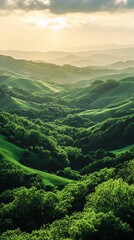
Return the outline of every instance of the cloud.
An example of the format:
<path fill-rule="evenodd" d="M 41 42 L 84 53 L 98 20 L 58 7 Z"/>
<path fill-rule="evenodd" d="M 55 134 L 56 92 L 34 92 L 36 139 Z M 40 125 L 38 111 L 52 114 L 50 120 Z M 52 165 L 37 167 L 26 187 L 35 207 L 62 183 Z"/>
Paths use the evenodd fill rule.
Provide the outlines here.
<path fill-rule="evenodd" d="M 49 1 L 45 0 L 0 0 L 0 9 L 7 10 L 17 10 L 15 9 L 22 10 L 27 10 L 25 11 L 32 10 L 41 10 L 48 9 L 48 7 Z"/>
<path fill-rule="evenodd" d="M 109 11 L 113 10 L 118 7 L 116 2 L 111 0 L 72 0 L 74 1 L 70 0 L 66 1 L 67 0 L 52 0 L 50 5 L 52 13 L 53 12 L 59 13 L 74 12 L 92 12 L 105 11 Z M 121 3 L 118 4 L 119 6 Z"/>
<path fill-rule="evenodd" d="M 56 14 L 60 14 L 74 12 L 84 12 L 88 13 L 93 12 L 104 12 L 102 11 L 112 12 L 124 9 L 133 9 L 134 7 L 134 0 L 0 0 L 0 9 L 5 10 L 17 10 L 15 9 L 26 11 L 30 11 L 35 10 L 39 11 L 48 9 L 51 12 Z"/>

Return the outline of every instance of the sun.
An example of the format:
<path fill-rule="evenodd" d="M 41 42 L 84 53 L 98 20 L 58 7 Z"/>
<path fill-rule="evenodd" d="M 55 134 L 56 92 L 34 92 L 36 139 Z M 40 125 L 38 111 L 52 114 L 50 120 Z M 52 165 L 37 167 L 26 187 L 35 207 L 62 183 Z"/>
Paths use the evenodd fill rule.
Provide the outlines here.
<path fill-rule="evenodd" d="M 67 26 L 66 19 L 62 17 L 46 17 L 37 16 L 29 18 L 28 19 L 27 23 L 29 23 L 36 26 L 36 27 L 41 28 L 45 28 L 55 30 L 61 29 L 66 27 Z"/>
<path fill-rule="evenodd" d="M 48 23 L 48 21 L 46 19 L 42 18 L 41 18 L 37 20 L 36 23 L 37 27 L 42 28 L 47 27 Z"/>
<path fill-rule="evenodd" d="M 51 22 L 51 28 L 55 30 L 61 29 L 66 27 L 66 22 L 64 18 L 58 17 L 56 18 L 54 18 Z"/>
<path fill-rule="evenodd" d="M 65 19 L 60 17 L 55 17 L 57 18 L 41 18 L 37 20 L 37 27 L 42 28 L 49 28 L 55 30 L 61 29 L 66 27 L 66 23 Z"/>

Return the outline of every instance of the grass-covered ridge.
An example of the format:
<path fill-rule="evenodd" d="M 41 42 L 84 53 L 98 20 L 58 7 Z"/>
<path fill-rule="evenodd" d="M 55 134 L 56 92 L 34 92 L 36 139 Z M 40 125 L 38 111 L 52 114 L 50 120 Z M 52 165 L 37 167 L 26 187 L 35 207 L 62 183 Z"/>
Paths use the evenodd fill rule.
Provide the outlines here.
<path fill-rule="evenodd" d="M 128 79 L 123 79 L 119 81 L 112 80 L 104 81 L 95 81 L 91 86 L 84 88 L 75 90 L 71 93 L 66 96 L 65 95 L 65 99 L 72 99 L 72 104 L 74 104 L 77 106 L 84 107 L 88 109 L 95 109 L 107 107 L 110 107 L 110 105 L 113 105 L 125 100 L 126 99 L 127 100 L 131 97 L 133 97 L 134 89 L 134 78 L 126 78 Z"/>
<path fill-rule="evenodd" d="M 21 148 L 7 141 L 5 137 L 1 135 L 0 136 L 0 151 L 1 153 L 5 158 L 6 159 L 11 162 L 13 163 L 17 163 L 15 164 L 19 163 L 20 158 L 21 159 L 24 152 L 24 149 Z"/>
<path fill-rule="evenodd" d="M 62 88 L 59 87 L 54 84 L 48 83 L 44 78 L 39 80 L 38 79 L 36 80 L 26 76 L 24 77 L 23 75 L 19 74 L 4 70 L 1 70 L 0 73 L 0 86 L 4 85 L 9 87 L 11 88 L 15 87 L 15 88 L 27 90 L 36 92 L 41 93 L 48 93 L 57 92 L 61 90 Z"/>
<path fill-rule="evenodd" d="M 116 104 L 108 108 L 98 108 L 90 110 L 86 110 L 86 111 L 80 113 L 79 115 L 83 117 L 85 117 L 91 120 L 96 122 L 100 122 L 105 120 L 111 117 L 114 118 L 124 115 L 126 115 L 134 113 L 134 100 L 132 99 L 129 100 L 128 99 L 126 103 L 122 102 L 119 106 L 116 106 Z"/>
<path fill-rule="evenodd" d="M 0 152 L 1 154 L 4 158 L 6 160 L 14 165 L 16 165 L 20 167 L 24 172 L 31 173 L 36 173 L 42 177 L 43 179 L 44 184 L 49 185 L 57 186 L 60 185 L 65 185 L 72 182 L 71 181 L 71 180 L 64 178 L 45 172 L 30 168 L 30 167 L 23 166 L 20 162 L 22 158 L 25 151 L 25 149 L 23 149 L 13 144 L 6 140 L 4 136 L 0 135 Z"/>
<path fill-rule="evenodd" d="M 18 109 L 22 110 L 29 109 L 33 109 L 38 110 L 42 108 L 42 105 L 29 101 L 27 101 L 13 97 L 8 96 L 1 94 L 0 95 L 0 108 L 4 110 Z"/>

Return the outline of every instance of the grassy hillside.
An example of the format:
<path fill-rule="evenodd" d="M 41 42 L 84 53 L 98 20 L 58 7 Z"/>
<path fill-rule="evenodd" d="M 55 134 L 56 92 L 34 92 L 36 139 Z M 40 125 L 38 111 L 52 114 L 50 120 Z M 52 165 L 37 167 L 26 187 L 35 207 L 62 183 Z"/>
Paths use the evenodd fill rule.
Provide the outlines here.
<path fill-rule="evenodd" d="M 134 113 L 134 100 L 131 100 L 126 103 L 122 103 L 122 105 L 120 102 L 121 105 L 117 107 L 105 108 L 99 108 L 85 111 L 80 113 L 79 115 L 83 117 L 85 117 L 91 120 L 96 122 L 100 122 L 112 117 L 112 118 L 124 115 L 124 116 L 130 113 Z"/>
<path fill-rule="evenodd" d="M 0 68 L 3 69 L 14 72 L 15 73 L 23 75 L 26 77 L 35 79 L 61 83 L 70 82 L 80 80 L 84 79 L 82 78 L 84 77 L 80 75 L 79 76 L 78 71 L 74 72 L 68 71 L 63 67 L 58 66 L 53 64 L 40 63 L 29 61 L 21 60 L 17 60 L 10 57 L 2 56 L 0 56 Z"/>
<path fill-rule="evenodd" d="M 2 94 L 0 94 L 0 108 L 4 110 L 12 110 L 17 109 L 15 110 L 20 109 L 21 111 L 21 109 L 25 110 L 29 109 L 33 109 L 37 110 L 42 109 L 42 105 L 40 104 L 35 103 L 28 101 L 24 101 L 20 99 L 14 97 L 10 97 Z"/>
<path fill-rule="evenodd" d="M 19 163 L 20 158 L 21 159 L 24 152 L 24 149 L 20 148 L 13 144 L 7 141 L 4 136 L 0 135 L 0 151 L 5 158 L 9 161 L 13 163 L 17 163 L 15 164 Z"/>
<path fill-rule="evenodd" d="M 15 87 L 15 88 L 32 91 L 42 94 L 40 93 L 47 93 L 58 92 L 62 90 L 63 89 L 55 84 L 53 84 L 46 82 L 45 83 L 45 79 L 37 81 L 33 79 L 28 78 L 24 78 L 24 76 L 3 70 L 1 70 L 0 73 L 0 86 L 3 85 L 5 85 L 11 88 Z"/>
<path fill-rule="evenodd" d="M 126 152 L 134 148 L 134 144 L 127 146 L 123 148 L 112 151 L 112 153 L 117 154 L 121 154 Z"/>
<path fill-rule="evenodd" d="M 36 173 L 43 177 L 44 183 L 48 185 L 54 185 L 56 186 L 61 185 L 65 185 L 72 182 L 71 180 L 57 176 L 53 174 L 49 174 L 49 173 L 37 170 L 24 166 L 18 162 L 21 160 L 21 159 L 25 150 L 21 148 L 20 148 L 13 144 L 9 142 L 1 135 L 0 136 L 0 152 L 4 157 L 5 159 L 11 163 L 16 165 L 20 167 L 25 171 L 31 173 Z"/>
<path fill-rule="evenodd" d="M 100 84 L 93 84 L 90 86 L 85 88 L 79 89 L 73 91 L 69 94 L 64 97 L 66 99 L 70 101 L 71 101 L 71 99 L 76 102 L 76 105 L 79 105 L 84 108 L 85 106 L 85 104 L 88 109 L 97 109 L 101 108 L 110 107 L 110 105 L 113 105 L 122 101 L 127 100 L 132 97 L 133 99 L 134 93 L 134 79 L 132 76 L 131 78 L 127 78 L 115 83 L 117 83 L 112 86 L 112 80 L 106 82 L 106 83 L 102 81 L 102 83 Z M 109 84 L 109 88 L 108 86 Z"/>
<path fill-rule="evenodd" d="M 114 71 L 113 74 L 110 74 L 96 77 L 89 80 L 79 81 L 78 82 L 73 84 L 73 88 L 77 88 L 77 87 L 81 88 L 85 87 L 89 87 L 94 81 L 99 80 L 106 81 L 110 79 L 113 79 L 119 81 L 125 78 L 130 78 L 134 76 L 134 69 L 131 69 L 132 71 L 133 72 L 129 71 L 130 69 L 125 70 L 127 69 L 120 71 L 120 73 L 114 74 Z"/>
<path fill-rule="evenodd" d="M 126 99 L 128 100 L 130 97 L 134 96 L 134 78 L 128 78 L 120 81 L 118 86 L 114 88 L 107 91 L 104 91 L 98 98 L 98 99 L 91 104 L 91 107 L 97 108 L 100 107 L 108 106 L 110 104 L 114 104 L 118 102 L 122 101 Z"/>

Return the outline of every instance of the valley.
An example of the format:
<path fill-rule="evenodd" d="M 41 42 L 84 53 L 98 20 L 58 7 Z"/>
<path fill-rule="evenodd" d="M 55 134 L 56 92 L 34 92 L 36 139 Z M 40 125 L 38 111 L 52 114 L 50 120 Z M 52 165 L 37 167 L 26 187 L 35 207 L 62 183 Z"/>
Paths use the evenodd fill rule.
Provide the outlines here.
<path fill-rule="evenodd" d="M 66 52 L 43 53 L 11 52 L 10 56 L 0 56 L 0 183 L 0 212 L 1 216 L 0 227 L 0 240 L 31 240 L 53 240 L 65 239 L 72 240 L 103 239 L 132 239 L 133 231 L 133 212 L 134 148 L 134 66 L 131 58 L 133 53 L 132 49 L 108 49 L 101 52 L 79 52 L 76 56 Z M 94 63 L 88 66 L 89 55 Z M 69 65 L 76 61 L 82 64 Z M 87 66 L 82 66 L 84 61 Z M 43 61 L 47 58 L 48 63 Z M 115 56 L 111 57 L 112 52 Z M 100 60 L 103 64 L 99 65 Z"/>

